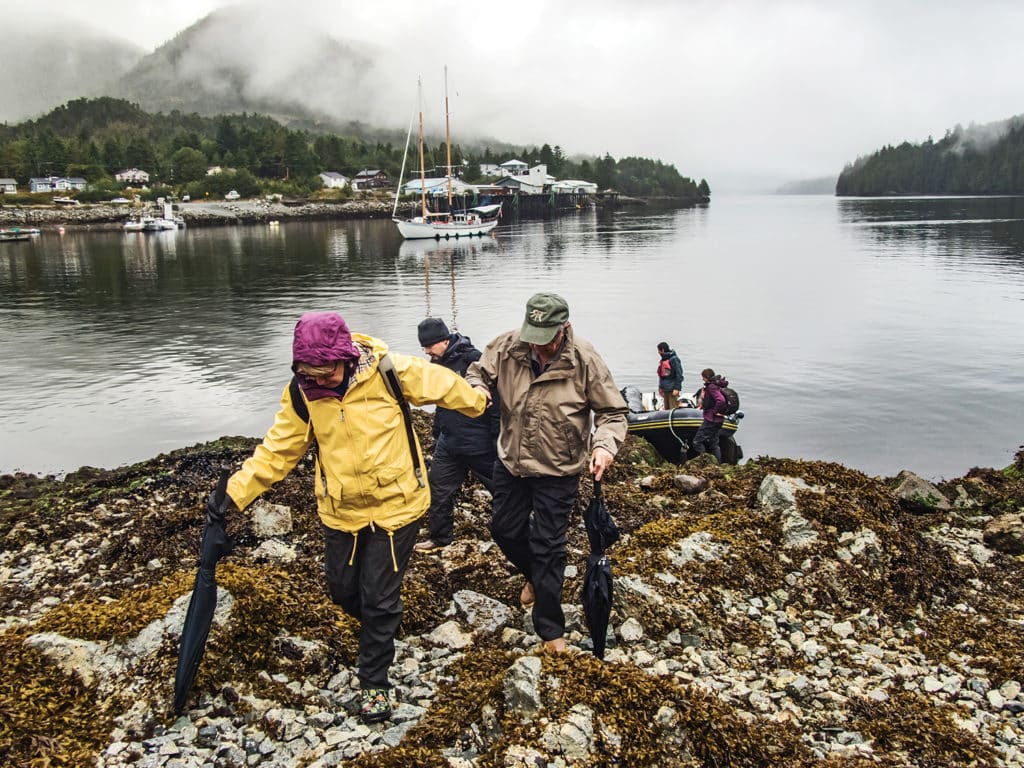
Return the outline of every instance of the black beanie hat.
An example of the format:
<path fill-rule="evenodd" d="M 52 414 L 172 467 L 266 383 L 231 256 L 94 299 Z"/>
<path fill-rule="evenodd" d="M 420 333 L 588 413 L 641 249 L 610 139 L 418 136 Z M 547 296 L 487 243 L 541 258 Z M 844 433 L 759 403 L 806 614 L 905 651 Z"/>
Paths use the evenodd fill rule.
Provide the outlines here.
<path fill-rule="evenodd" d="M 429 347 L 441 341 L 447 340 L 450 336 L 449 330 L 442 318 L 427 318 L 420 322 L 418 326 L 418 337 L 421 347 Z"/>

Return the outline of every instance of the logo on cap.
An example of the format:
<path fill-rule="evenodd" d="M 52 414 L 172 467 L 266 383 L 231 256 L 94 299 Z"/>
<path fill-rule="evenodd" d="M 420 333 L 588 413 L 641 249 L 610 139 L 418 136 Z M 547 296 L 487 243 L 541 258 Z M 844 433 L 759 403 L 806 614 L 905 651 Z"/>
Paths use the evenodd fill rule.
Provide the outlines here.
<path fill-rule="evenodd" d="M 540 309 L 534 309 L 530 311 L 530 320 L 536 323 L 539 323 L 543 321 L 545 316 L 545 312 Z"/>

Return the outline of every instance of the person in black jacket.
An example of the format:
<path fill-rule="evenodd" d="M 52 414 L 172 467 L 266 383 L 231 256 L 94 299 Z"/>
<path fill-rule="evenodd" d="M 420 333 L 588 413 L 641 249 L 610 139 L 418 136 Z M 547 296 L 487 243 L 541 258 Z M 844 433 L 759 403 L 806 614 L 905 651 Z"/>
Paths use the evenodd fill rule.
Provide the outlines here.
<path fill-rule="evenodd" d="M 448 546 L 454 540 L 454 500 L 469 472 L 473 473 L 489 492 L 493 492 L 492 473 L 497 456 L 496 441 L 499 429 L 499 411 L 496 403 L 492 403 L 481 418 L 475 419 L 442 407 L 436 409 L 433 426 L 435 444 L 432 463 L 428 475 L 431 497 L 428 513 L 429 538 L 414 545 L 416 551 L 427 552 Z M 480 358 L 481 352 L 473 346 L 469 338 L 456 332 L 452 333 L 441 318 L 427 318 L 418 324 L 418 338 L 423 349 L 434 363 L 444 366 L 464 377 L 468 366 Z"/>

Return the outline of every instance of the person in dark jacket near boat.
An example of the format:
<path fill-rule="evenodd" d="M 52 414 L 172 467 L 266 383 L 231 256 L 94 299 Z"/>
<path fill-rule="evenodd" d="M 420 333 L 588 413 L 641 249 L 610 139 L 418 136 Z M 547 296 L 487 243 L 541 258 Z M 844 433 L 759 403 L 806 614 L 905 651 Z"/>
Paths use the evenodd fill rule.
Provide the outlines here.
<path fill-rule="evenodd" d="M 499 427 L 498 405 L 492 401 L 482 418 L 472 418 L 450 409 L 437 406 L 433 424 L 435 443 L 432 462 L 428 477 L 431 491 L 431 503 L 428 513 L 429 538 L 416 544 L 414 550 L 425 552 L 448 546 L 454 539 L 454 501 L 467 476 L 470 472 L 493 494 L 492 473 L 497 456 L 496 443 Z M 451 332 L 441 318 L 426 318 L 418 324 L 418 336 L 421 346 L 433 363 L 444 366 L 464 378 L 469 365 L 481 357 L 481 352 L 473 346 L 471 340 L 457 332 Z"/>
<path fill-rule="evenodd" d="M 720 462 L 722 458 L 719 442 L 719 434 L 725 419 L 726 399 L 719 386 L 728 386 L 728 381 L 716 375 L 713 369 L 707 368 L 702 371 L 703 387 L 698 396 L 698 403 L 703 412 L 703 420 L 691 443 L 691 448 L 699 455 L 710 451 Z"/>
<path fill-rule="evenodd" d="M 658 367 L 659 391 L 663 399 L 664 409 L 670 410 L 678 407 L 678 398 L 684 378 L 683 366 L 676 352 L 670 348 L 668 342 L 662 341 L 657 346 L 660 357 L 660 361 Z"/>

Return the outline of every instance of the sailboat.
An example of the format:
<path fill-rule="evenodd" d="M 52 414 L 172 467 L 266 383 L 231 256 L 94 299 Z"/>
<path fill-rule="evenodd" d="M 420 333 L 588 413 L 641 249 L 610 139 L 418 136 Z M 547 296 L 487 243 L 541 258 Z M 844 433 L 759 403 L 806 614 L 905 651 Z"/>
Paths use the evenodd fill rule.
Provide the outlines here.
<path fill-rule="evenodd" d="M 482 236 L 496 228 L 501 209 L 501 205 L 487 205 L 456 212 L 452 210 L 452 168 L 447 83 L 447 68 L 445 68 L 445 99 L 447 164 L 446 169 L 448 204 L 448 212 L 431 212 L 427 206 L 422 103 L 422 84 L 420 80 L 419 139 L 421 215 L 406 219 L 397 217 L 398 198 L 402 185 L 400 177 L 396 194 L 393 219 L 404 239 L 446 239 L 477 236 Z"/>

